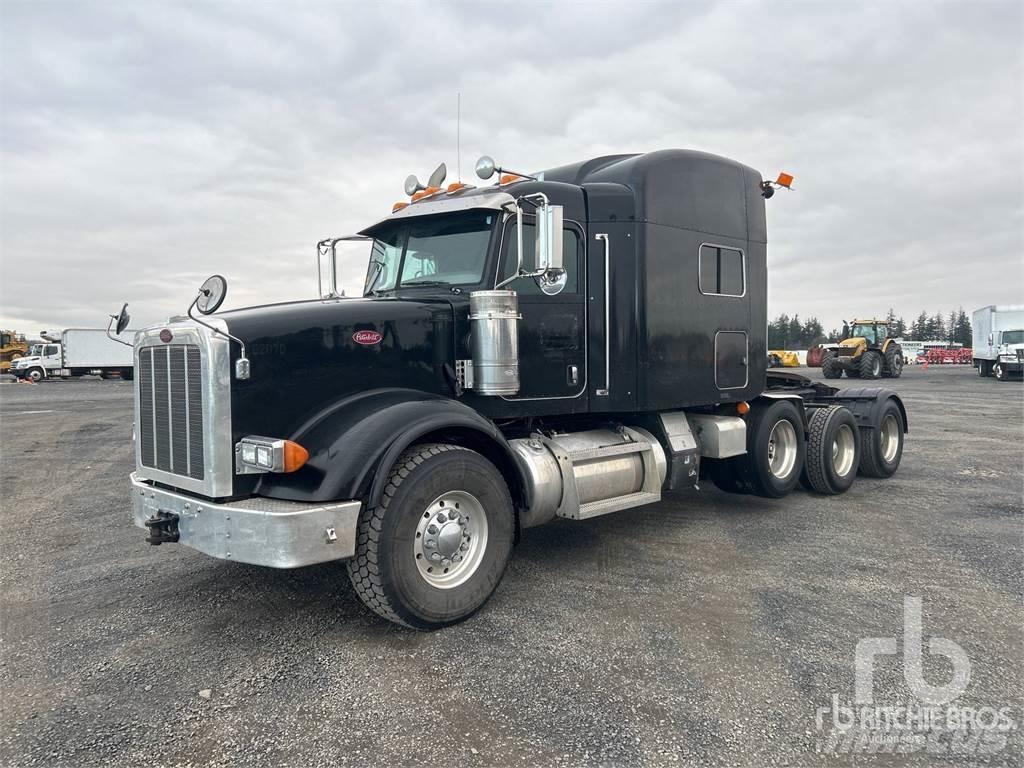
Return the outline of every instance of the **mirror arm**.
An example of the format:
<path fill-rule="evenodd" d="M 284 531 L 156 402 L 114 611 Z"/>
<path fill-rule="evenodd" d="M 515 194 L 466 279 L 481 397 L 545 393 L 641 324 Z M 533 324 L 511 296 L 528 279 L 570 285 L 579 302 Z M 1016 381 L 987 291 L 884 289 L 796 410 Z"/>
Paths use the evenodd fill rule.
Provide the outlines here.
<path fill-rule="evenodd" d="M 225 337 L 238 343 L 240 347 L 240 356 L 235 365 L 235 375 L 237 379 L 244 380 L 250 378 L 250 362 L 246 356 L 246 351 L 244 342 L 240 339 L 205 322 L 194 315 L 192 311 L 203 292 L 200 291 L 189 307 L 187 313 L 192 320 L 210 330 L 214 333 Z"/>
<path fill-rule="evenodd" d="M 106 331 L 106 335 L 112 340 L 119 343 L 130 347 L 134 347 L 134 345 L 118 338 L 114 335 L 111 334 L 111 329 L 113 324 L 119 317 L 115 315 L 111 315 L 108 324 Z"/>

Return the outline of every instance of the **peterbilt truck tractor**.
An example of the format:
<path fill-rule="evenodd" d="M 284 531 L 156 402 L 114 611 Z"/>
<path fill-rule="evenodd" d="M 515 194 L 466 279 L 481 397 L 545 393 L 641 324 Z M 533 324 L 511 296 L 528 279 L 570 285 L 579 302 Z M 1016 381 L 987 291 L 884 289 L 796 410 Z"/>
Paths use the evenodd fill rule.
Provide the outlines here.
<path fill-rule="evenodd" d="M 562 518 L 575 522 L 655 503 L 670 491 L 706 491 L 709 480 L 725 492 L 781 499 L 800 485 L 820 495 L 842 494 L 860 476 L 885 479 L 899 467 L 908 423 L 900 396 L 882 387 L 841 389 L 766 366 L 766 200 L 793 178 L 764 181 L 756 170 L 724 158 L 692 151 L 667 150 L 600 157 L 531 174 L 515 173 L 481 157 L 476 174 L 489 185 L 445 184 L 443 164 L 425 186 L 412 176 L 390 214 L 355 235 L 327 238 L 316 245 L 321 294 L 306 300 L 218 312 L 228 286 L 218 275 L 202 285 L 186 315 L 135 333 L 135 470 L 130 477 L 134 520 L 154 546 L 177 542 L 214 557 L 282 569 L 343 560 L 357 596 L 385 619 L 423 630 L 461 622 L 483 606 L 498 584 L 522 531 Z M 368 262 L 362 297 L 346 298 L 336 289 L 339 245 L 364 239 Z"/>

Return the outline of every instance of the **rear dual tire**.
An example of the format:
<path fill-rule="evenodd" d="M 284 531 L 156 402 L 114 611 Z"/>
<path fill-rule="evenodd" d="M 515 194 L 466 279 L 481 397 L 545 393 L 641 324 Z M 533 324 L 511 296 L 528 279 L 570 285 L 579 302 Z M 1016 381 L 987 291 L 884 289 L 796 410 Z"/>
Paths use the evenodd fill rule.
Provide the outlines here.
<path fill-rule="evenodd" d="M 806 459 L 801 481 L 806 488 L 825 495 L 835 495 L 843 493 L 851 487 L 857 475 L 860 458 L 860 438 L 855 417 L 846 407 L 835 405 L 813 410 L 809 420 L 807 438 Z"/>
<path fill-rule="evenodd" d="M 879 478 L 887 478 L 894 474 L 900 463 L 904 446 L 905 424 L 902 412 L 894 399 L 887 399 L 881 408 L 876 428 L 860 430 L 860 452 L 859 473 L 865 476 Z"/>
<path fill-rule="evenodd" d="M 747 454 L 726 459 L 712 460 L 709 471 L 713 481 L 722 490 L 733 493 L 750 493 L 769 498 L 780 498 L 788 494 L 798 484 L 805 459 L 806 448 L 803 424 L 797 407 L 789 401 L 781 400 L 766 406 L 757 406 L 752 410 L 747 422 Z"/>
<path fill-rule="evenodd" d="M 485 457 L 463 447 L 446 444 L 415 445 L 400 456 L 391 472 L 379 505 L 362 513 L 358 524 L 355 556 L 347 562 L 348 573 L 356 593 L 368 607 L 383 618 L 417 629 L 432 630 L 465 620 L 483 606 L 498 585 L 508 563 L 514 537 L 514 511 L 509 491 L 501 474 Z"/>

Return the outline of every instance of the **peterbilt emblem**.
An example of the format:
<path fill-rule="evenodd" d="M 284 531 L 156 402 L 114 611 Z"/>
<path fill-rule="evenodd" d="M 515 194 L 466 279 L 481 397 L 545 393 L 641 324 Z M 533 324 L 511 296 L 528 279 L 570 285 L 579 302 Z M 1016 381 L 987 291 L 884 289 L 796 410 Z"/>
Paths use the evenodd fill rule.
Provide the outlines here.
<path fill-rule="evenodd" d="M 374 345 L 378 344 L 382 341 L 383 335 L 379 332 L 372 330 L 362 330 L 360 331 L 356 331 L 352 336 L 353 341 L 361 345 Z"/>
<path fill-rule="evenodd" d="M 169 343 L 173 340 L 173 335 L 170 330 L 166 328 L 160 331 L 159 336 L 160 340 L 165 343 Z"/>

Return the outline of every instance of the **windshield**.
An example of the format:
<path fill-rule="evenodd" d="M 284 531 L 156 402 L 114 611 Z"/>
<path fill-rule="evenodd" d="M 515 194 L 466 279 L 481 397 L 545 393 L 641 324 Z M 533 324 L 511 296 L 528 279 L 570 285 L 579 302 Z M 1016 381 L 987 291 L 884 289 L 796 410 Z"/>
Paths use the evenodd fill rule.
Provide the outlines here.
<path fill-rule="evenodd" d="M 420 217 L 387 222 L 372 233 L 374 238 L 363 294 L 419 285 L 458 285 L 479 283 L 482 277 L 489 244 L 496 217 L 494 211 L 468 211 L 462 213 Z"/>
<path fill-rule="evenodd" d="M 864 337 L 870 342 L 876 343 L 886 336 L 884 325 L 878 327 L 878 337 L 876 338 L 875 326 L 872 324 L 854 324 L 850 337 Z"/>
<path fill-rule="evenodd" d="M 1024 330 L 1012 330 L 1002 332 L 1002 344 L 1019 344 L 1024 343 Z"/>

